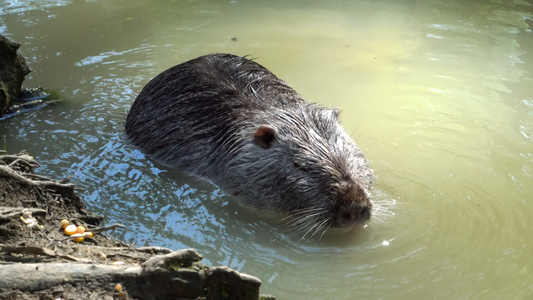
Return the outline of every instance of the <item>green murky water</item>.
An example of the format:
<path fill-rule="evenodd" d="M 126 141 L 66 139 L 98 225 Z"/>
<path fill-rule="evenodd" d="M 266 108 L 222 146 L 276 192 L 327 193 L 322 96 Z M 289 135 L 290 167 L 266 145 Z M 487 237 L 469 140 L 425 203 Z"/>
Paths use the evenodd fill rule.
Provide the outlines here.
<path fill-rule="evenodd" d="M 156 244 L 174 248 L 195 247 L 205 256 L 207 263 L 229 266 L 262 278 L 262 291 L 284 299 L 533 299 L 533 49 L 533 4 L 532 0 L 482 1 L 174 1 L 1 1 L 0 6 L 0 33 L 22 43 L 22 51 L 34 70 L 26 84 L 30 86 L 40 85 L 58 91 L 67 102 L 0 121 L 0 137 L 5 137 L 10 152 L 28 149 L 44 166 L 40 172 L 59 178 L 68 175 L 86 190 L 82 196 L 93 211 L 108 216 L 106 223 L 121 222 L 132 230 L 116 234 L 137 245 Z M 241 207 L 214 187 L 154 164 L 124 143 L 121 133 L 125 116 L 136 95 L 147 81 L 169 66 L 212 51 L 250 55 L 284 79 L 309 100 L 342 109 L 342 122 L 368 156 L 379 178 L 374 190 L 378 208 L 373 222 L 356 232 L 332 234 L 320 240 L 300 240 L 274 219 Z"/>

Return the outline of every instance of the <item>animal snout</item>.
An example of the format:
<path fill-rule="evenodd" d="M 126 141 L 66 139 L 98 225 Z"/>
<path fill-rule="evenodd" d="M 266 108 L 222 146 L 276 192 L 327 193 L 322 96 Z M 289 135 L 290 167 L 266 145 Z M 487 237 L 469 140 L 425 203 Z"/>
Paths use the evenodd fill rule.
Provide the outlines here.
<path fill-rule="evenodd" d="M 338 224 L 342 227 L 350 227 L 358 223 L 363 223 L 369 220 L 371 215 L 371 207 L 364 205 L 355 205 L 353 206 L 345 207 L 340 209 L 338 216 Z"/>

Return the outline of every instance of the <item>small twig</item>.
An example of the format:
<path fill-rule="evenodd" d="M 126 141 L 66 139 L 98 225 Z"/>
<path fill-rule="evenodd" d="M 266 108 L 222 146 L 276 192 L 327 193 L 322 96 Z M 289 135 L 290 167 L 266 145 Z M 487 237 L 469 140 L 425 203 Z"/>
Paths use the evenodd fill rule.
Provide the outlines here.
<path fill-rule="evenodd" d="M 9 165 L 8 166 L 12 168 L 16 167 L 18 168 L 17 164 L 23 165 L 30 169 L 32 169 L 35 167 L 33 166 L 32 166 L 28 160 L 24 160 L 19 158 L 9 163 Z"/>
<path fill-rule="evenodd" d="M 41 255 L 51 257 L 62 258 L 74 261 L 81 262 L 92 262 L 87 259 L 78 258 L 70 255 L 59 254 L 52 250 L 47 248 L 35 247 L 17 247 L 3 246 L 0 250 L 0 252 L 9 253 L 26 254 L 37 255 Z"/>
<path fill-rule="evenodd" d="M 25 155 L 20 155 L 22 156 L 16 155 L 3 155 L 1 156 L 0 157 L 0 161 L 2 161 L 6 164 L 9 164 L 17 160 L 21 160 L 28 164 L 34 168 L 40 167 L 41 165 L 37 162 L 31 159 L 29 156 Z"/>
<path fill-rule="evenodd" d="M 45 181 L 50 181 L 51 179 L 47 177 L 41 175 L 30 173 L 22 173 L 23 176 L 29 177 L 33 177 L 35 179 L 39 179 Z"/>
<path fill-rule="evenodd" d="M 131 255 L 118 253 L 113 253 L 111 254 L 106 254 L 106 258 L 111 258 L 122 257 L 132 259 L 142 259 L 146 260 L 145 258 Z"/>
<path fill-rule="evenodd" d="M 50 241 L 52 242 L 48 244 L 47 247 L 55 243 L 55 242 L 59 242 L 61 243 L 70 239 L 72 239 L 77 238 L 72 236 L 68 236 L 60 240 L 56 240 Z M 84 239 L 91 240 L 91 241 L 95 241 L 94 239 L 87 236 L 84 236 Z"/>
<path fill-rule="evenodd" d="M 22 210 L 25 209 L 32 213 L 37 214 L 46 214 L 47 212 L 46 210 L 35 208 L 14 207 L 0 207 L 0 219 L 6 219 L 19 216 L 22 214 Z"/>
<path fill-rule="evenodd" d="M 22 202 L 27 203 L 35 203 L 38 201 L 35 199 L 29 198 L 28 198 L 21 199 Z"/>
<path fill-rule="evenodd" d="M 135 248 L 131 247 L 112 247 L 102 246 L 96 245 L 98 246 L 89 245 L 91 246 L 85 246 L 91 249 L 95 249 L 105 251 L 130 251 Z"/>
<path fill-rule="evenodd" d="M 127 227 L 121 224 L 115 223 L 117 224 L 109 225 L 111 226 L 98 227 L 90 230 L 94 233 L 97 233 L 109 230 L 113 230 L 117 228 L 125 228 Z"/>

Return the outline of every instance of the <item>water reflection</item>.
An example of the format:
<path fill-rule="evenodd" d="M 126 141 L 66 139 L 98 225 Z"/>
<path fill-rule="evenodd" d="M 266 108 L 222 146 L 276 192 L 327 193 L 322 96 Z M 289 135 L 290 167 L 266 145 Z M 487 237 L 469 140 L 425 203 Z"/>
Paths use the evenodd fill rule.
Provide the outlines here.
<path fill-rule="evenodd" d="M 73 2 L 68 0 L 44 1 L 37 1 L 15 0 L 7 0 L 3 1 L 1 9 L 2 14 L 17 14 L 39 10 L 52 8 L 67 5 Z"/>

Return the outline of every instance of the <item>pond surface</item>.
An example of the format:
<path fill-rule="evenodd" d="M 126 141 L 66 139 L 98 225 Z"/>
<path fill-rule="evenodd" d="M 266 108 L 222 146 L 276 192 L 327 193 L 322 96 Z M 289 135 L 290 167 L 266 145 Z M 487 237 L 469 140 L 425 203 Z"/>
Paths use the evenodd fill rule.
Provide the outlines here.
<path fill-rule="evenodd" d="M 44 167 L 37 171 L 55 178 L 69 177 L 86 190 L 81 194 L 91 210 L 106 216 L 106 224 L 120 222 L 130 229 L 114 234 L 139 246 L 152 244 L 174 248 L 195 247 L 205 256 L 205 263 L 228 266 L 262 278 L 262 293 L 272 293 L 280 299 L 533 299 L 533 40 L 533 1 L 529 0 L 331 1 L 142 1 L 138 0 L 36 1 L 1 0 L 0 5 L 0 33 L 22 43 L 21 50 L 34 70 L 25 84 L 55 90 L 65 102 L 0 121 L 0 144 L 13 153 L 26 148 Z M 373 191 L 377 208 L 375 218 L 365 227 L 352 232 L 327 234 L 323 239 L 301 239 L 275 217 L 241 207 L 216 187 L 153 163 L 123 141 L 123 124 L 129 107 L 144 84 L 167 67 L 213 51 L 252 56 L 298 90 L 307 100 L 341 108 L 342 123 L 369 158 L 378 178 Z"/>

